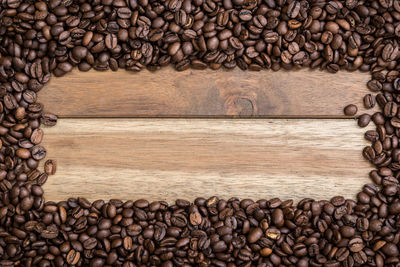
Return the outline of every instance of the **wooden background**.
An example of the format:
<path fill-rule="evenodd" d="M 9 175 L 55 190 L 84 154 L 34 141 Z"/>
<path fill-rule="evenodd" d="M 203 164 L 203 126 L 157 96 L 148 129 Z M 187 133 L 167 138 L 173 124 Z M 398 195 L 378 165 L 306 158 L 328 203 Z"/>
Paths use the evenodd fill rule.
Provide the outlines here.
<path fill-rule="evenodd" d="M 46 200 L 64 200 L 72 196 L 83 196 L 91 200 L 112 198 L 166 200 L 170 202 L 178 198 L 192 200 L 198 196 L 208 197 L 215 195 L 225 198 L 234 196 L 253 199 L 277 197 L 298 200 L 305 197 L 325 199 L 341 194 L 351 199 L 369 179 L 368 174 L 372 166 L 361 157 L 361 150 L 367 144 L 362 135 L 367 130 L 358 128 L 355 119 L 343 117 L 344 103 L 357 103 L 360 109 L 359 114 L 366 112 L 362 108 L 362 99 L 367 90 L 365 85 L 370 74 L 342 72 L 335 75 L 318 71 L 271 72 L 218 71 L 209 70 L 177 72 L 169 67 L 155 73 L 144 71 L 140 73 L 116 72 L 74 72 L 62 78 L 55 78 L 39 93 L 39 101 L 43 103 L 47 111 L 57 114 L 60 118 L 57 126 L 45 129 L 44 145 L 48 152 L 48 158 L 55 159 L 58 164 L 56 175 L 50 177 L 44 187 Z"/>

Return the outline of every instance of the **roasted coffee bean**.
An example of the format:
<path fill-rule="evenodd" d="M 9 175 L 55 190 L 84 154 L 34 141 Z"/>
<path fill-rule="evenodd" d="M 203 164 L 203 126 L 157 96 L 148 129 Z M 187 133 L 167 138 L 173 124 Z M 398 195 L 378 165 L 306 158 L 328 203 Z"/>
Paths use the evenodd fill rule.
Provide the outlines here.
<path fill-rule="evenodd" d="M 47 113 L 43 114 L 42 113 L 41 122 L 42 123 L 47 126 L 55 126 L 57 122 L 57 116 L 53 114 Z"/>
<path fill-rule="evenodd" d="M 117 36 L 114 34 L 108 34 L 105 38 L 105 45 L 108 49 L 112 50 L 116 48 L 118 43 Z"/>
<path fill-rule="evenodd" d="M 46 174 L 50 175 L 54 175 L 56 171 L 56 162 L 53 160 L 47 160 L 44 165 L 44 170 Z"/>
<path fill-rule="evenodd" d="M 72 249 L 72 250 L 69 251 L 66 257 L 66 261 L 68 264 L 75 265 L 79 262 L 80 258 L 80 253 Z"/>
<path fill-rule="evenodd" d="M 39 128 L 38 128 L 34 130 L 33 131 L 30 137 L 30 141 L 34 144 L 37 145 L 41 143 L 43 136 L 43 131 Z"/>
<path fill-rule="evenodd" d="M 77 60 L 81 60 L 85 58 L 87 58 L 86 57 L 88 53 L 88 49 L 86 47 L 80 46 L 75 46 L 72 51 L 72 57 Z"/>
<path fill-rule="evenodd" d="M 364 107 L 368 109 L 373 108 L 375 105 L 376 101 L 374 96 L 370 94 L 366 94 L 363 99 Z"/>
<path fill-rule="evenodd" d="M 357 106 L 352 104 L 349 105 L 344 108 L 344 114 L 347 116 L 352 116 L 356 115 L 356 114 L 358 110 Z"/>
<path fill-rule="evenodd" d="M 363 114 L 358 117 L 358 124 L 360 127 L 364 127 L 368 126 L 369 123 L 371 119 L 371 116 L 368 114 Z"/>
<path fill-rule="evenodd" d="M 374 142 L 378 140 L 379 138 L 379 134 L 377 131 L 373 130 L 370 130 L 365 133 L 365 139 L 371 142 Z"/>
<path fill-rule="evenodd" d="M 40 160 L 44 158 L 46 154 L 46 151 L 44 147 L 38 145 L 38 146 L 33 147 L 31 152 L 32 156 L 35 160 Z"/>
<path fill-rule="evenodd" d="M 28 149 L 24 148 L 18 148 L 20 149 L 16 150 L 16 155 L 21 158 L 23 159 L 27 159 L 30 158 L 31 154 L 31 153 Z"/>
<path fill-rule="evenodd" d="M 396 103 L 395 103 L 391 101 L 389 102 L 387 102 L 384 107 L 384 116 L 390 118 L 396 116 L 398 108 Z"/>

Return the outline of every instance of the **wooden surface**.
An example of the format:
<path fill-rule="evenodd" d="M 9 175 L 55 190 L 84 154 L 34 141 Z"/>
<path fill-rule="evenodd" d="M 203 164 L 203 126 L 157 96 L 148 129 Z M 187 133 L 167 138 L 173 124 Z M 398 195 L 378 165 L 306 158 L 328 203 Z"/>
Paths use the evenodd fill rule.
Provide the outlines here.
<path fill-rule="evenodd" d="M 232 71 L 192 70 L 177 72 L 171 68 L 166 68 L 154 73 L 145 70 L 139 73 L 126 72 L 121 70 L 117 72 L 101 72 L 91 71 L 87 73 L 76 71 L 61 78 L 52 78 L 51 82 L 39 93 L 39 101 L 45 104 L 46 110 L 55 112 L 62 117 L 222 117 L 226 116 L 283 117 L 296 117 L 315 118 L 322 117 L 339 118 L 343 117 L 343 102 L 353 102 L 359 104 L 360 112 L 363 112 L 362 99 L 366 92 L 366 84 L 370 76 L 366 73 L 354 72 L 340 72 L 334 75 L 326 72 L 304 70 L 287 72 L 283 71 L 276 72 L 268 71 L 255 72 L 236 70 Z"/>
<path fill-rule="evenodd" d="M 367 172 L 371 166 L 361 157 L 361 151 L 366 142 L 363 138 L 363 130 L 356 127 L 354 120 L 318 119 L 300 120 L 288 119 L 229 120 L 194 119 L 62 119 L 56 127 L 45 129 L 45 146 L 48 150 L 48 157 L 58 161 L 57 175 L 50 177 L 44 188 L 46 200 L 64 200 L 72 196 L 84 196 L 92 200 L 117 198 L 128 199 L 142 198 L 172 201 L 177 198 L 192 199 L 197 196 L 211 196 L 216 195 L 226 198 L 237 196 L 241 198 L 265 198 L 278 197 L 298 200 L 305 197 L 325 199 L 339 194 L 352 198 L 368 180 Z"/>
<path fill-rule="evenodd" d="M 39 101 L 45 104 L 45 109 L 62 117 L 54 128 L 45 128 L 44 146 L 48 149 L 48 158 L 57 160 L 58 168 L 56 175 L 50 177 L 45 186 L 45 196 L 47 200 L 64 200 L 72 196 L 82 196 L 91 200 L 116 198 L 129 199 L 145 198 L 172 202 L 177 198 L 193 199 L 198 196 L 210 196 L 215 195 L 226 198 L 234 196 L 253 199 L 277 197 L 298 200 L 305 197 L 328 199 L 336 195 L 343 195 L 351 199 L 369 179 L 368 173 L 372 167 L 361 156 L 362 148 L 367 144 L 363 137 L 365 130 L 357 127 L 355 119 L 343 118 L 344 103 L 357 103 L 362 114 L 362 99 L 367 90 L 365 85 L 370 74 L 341 72 L 335 75 L 317 71 L 272 72 L 214 71 L 207 70 L 178 72 L 168 68 L 155 73 L 101 72 L 80 73 L 76 71 L 62 78 L 55 78 L 39 93 Z M 241 116 L 259 119 L 228 119 Z M 185 117 L 180 119 L 159 117 Z"/>

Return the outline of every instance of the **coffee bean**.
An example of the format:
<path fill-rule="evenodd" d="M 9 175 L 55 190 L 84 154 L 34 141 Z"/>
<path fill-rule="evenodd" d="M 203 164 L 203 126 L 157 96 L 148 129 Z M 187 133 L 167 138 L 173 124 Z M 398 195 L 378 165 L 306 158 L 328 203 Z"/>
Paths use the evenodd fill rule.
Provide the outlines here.
<path fill-rule="evenodd" d="M 375 98 L 374 96 L 370 94 L 366 94 L 363 99 L 364 107 L 368 109 L 372 108 L 375 106 L 376 100 L 375 102 Z"/>
<path fill-rule="evenodd" d="M 38 145 L 38 146 L 33 147 L 31 152 L 33 159 L 38 160 L 40 160 L 44 158 L 46 154 L 46 151 L 44 147 Z"/>
<path fill-rule="evenodd" d="M 20 205 L 22 210 L 28 211 L 29 210 L 32 208 L 34 202 L 34 198 L 31 196 L 27 196 L 25 197 L 21 200 L 21 204 Z"/>
<path fill-rule="evenodd" d="M 390 118 L 396 116 L 398 109 L 397 104 L 391 101 L 389 102 L 387 102 L 384 107 L 384 116 Z"/>
<path fill-rule="evenodd" d="M 80 258 L 80 253 L 72 249 L 72 250 L 69 251 L 66 257 L 66 261 L 68 264 L 75 265 L 77 264 Z"/>
<path fill-rule="evenodd" d="M 371 116 L 368 114 L 363 114 L 358 117 L 358 124 L 360 127 L 364 127 L 368 126 L 369 123 L 371 119 Z"/>
<path fill-rule="evenodd" d="M 53 114 L 47 113 L 43 113 L 41 119 L 41 123 L 47 126 L 55 126 L 57 122 L 57 116 Z"/>
<path fill-rule="evenodd" d="M 356 115 L 356 114 L 358 110 L 357 106 L 352 104 L 349 105 L 344 108 L 344 114 L 347 116 L 352 116 Z"/>
<path fill-rule="evenodd" d="M 291 18 L 296 18 L 300 11 L 301 5 L 300 7 L 300 2 L 296 1 L 292 1 L 289 5 L 287 11 L 287 15 Z"/>
<path fill-rule="evenodd" d="M 362 250 L 364 248 L 364 244 L 362 239 L 358 237 L 354 238 L 349 241 L 349 247 L 350 251 L 354 252 L 358 252 Z"/>
<path fill-rule="evenodd" d="M 374 92 L 378 92 L 378 91 L 382 90 L 382 85 L 379 81 L 375 80 L 370 80 L 367 84 L 367 86 L 370 90 Z"/>
<path fill-rule="evenodd" d="M 190 214 L 190 223 L 195 226 L 200 225 L 202 221 L 202 218 L 200 213 L 196 212 Z"/>
<path fill-rule="evenodd" d="M 397 246 L 395 244 L 391 243 L 387 243 L 382 247 L 381 251 L 386 255 L 392 257 L 397 257 L 399 254 L 399 250 Z"/>
<path fill-rule="evenodd" d="M 118 8 L 117 13 L 119 17 L 123 19 L 127 19 L 131 18 L 132 12 L 129 8 L 125 7 L 120 7 L 122 8 Z"/>
<path fill-rule="evenodd" d="M 377 131 L 373 130 L 370 130 L 365 133 L 365 139 L 371 142 L 377 141 L 379 139 L 379 135 Z"/>
<path fill-rule="evenodd" d="M 31 153 L 28 149 L 24 148 L 20 148 L 16 150 L 16 155 L 21 158 L 23 159 L 27 159 L 30 158 L 31 154 Z"/>
<path fill-rule="evenodd" d="M 41 231 L 41 236 L 46 239 L 53 239 L 57 237 L 59 233 L 58 227 L 55 225 L 51 225 Z"/>
<path fill-rule="evenodd" d="M 248 238 L 247 238 L 249 243 L 254 243 L 260 239 L 263 234 L 262 230 L 259 228 L 255 228 L 251 230 L 248 236 Z"/>
<path fill-rule="evenodd" d="M 112 50 L 115 49 L 118 43 L 117 36 L 114 34 L 108 34 L 105 38 L 105 45 L 108 49 Z"/>
<path fill-rule="evenodd" d="M 88 53 L 88 49 L 86 47 L 80 46 L 75 46 L 72 51 L 72 55 L 75 59 L 80 60 L 84 59 L 87 55 Z"/>
<path fill-rule="evenodd" d="M 56 162 L 53 160 L 47 160 L 44 165 L 44 170 L 46 174 L 50 175 L 54 175 L 56 172 Z"/>
<path fill-rule="evenodd" d="M 96 238 L 90 237 L 92 238 L 89 238 L 83 242 L 83 247 L 86 249 L 91 250 L 89 249 L 93 249 L 97 246 L 97 242 Z"/>
<path fill-rule="evenodd" d="M 37 145 L 41 143 L 43 136 L 43 131 L 39 128 L 38 128 L 34 130 L 33 131 L 30 137 L 30 141 L 34 144 Z"/>
<path fill-rule="evenodd" d="M 272 214 L 272 220 L 275 225 L 279 227 L 282 227 L 284 224 L 284 218 L 283 211 L 280 209 L 275 209 Z"/>

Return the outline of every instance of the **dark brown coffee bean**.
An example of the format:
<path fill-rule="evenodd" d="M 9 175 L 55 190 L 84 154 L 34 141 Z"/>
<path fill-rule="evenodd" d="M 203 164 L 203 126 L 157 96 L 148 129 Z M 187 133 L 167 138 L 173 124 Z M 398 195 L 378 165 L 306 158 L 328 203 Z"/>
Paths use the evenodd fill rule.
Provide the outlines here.
<path fill-rule="evenodd" d="M 41 123 L 42 123 L 47 126 L 55 126 L 57 122 L 57 116 L 53 114 L 47 113 L 43 113 L 41 119 Z"/>
<path fill-rule="evenodd" d="M 397 104 L 391 101 L 389 102 L 387 102 L 384 107 L 384 116 L 390 118 L 396 116 L 398 109 Z"/>
<path fill-rule="evenodd" d="M 370 80 L 367 85 L 370 90 L 375 92 L 379 92 L 378 91 L 382 90 L 382 85 L 379 81 L 375 80 Z"/>
<path fill-rule="evenodd" d="M 31 151 L 32 156 L 35 160 L 39 160 L 43 159 L 46 155 L 46 151 L 45 148 L 39 145 L 35 146 L 34 146 Z"/>
<path fill-rule="evenodd" d="M 363 114 L 358 117 L 358 124 L 360 127 L 364 127 L 368 126 L 369 123 L 371 119 L 371 116 L 368 114 Z"/>
<path fill-rule="evenodd" d="M 127 19 L 131 18 L 132 12 L 129 8 L 125 7 L 120 7 L 122 8 L 118 8 L 117 13 L 119 17 L 123 19 Z"/>
<path fill-rule="evenodd" d="M 280 209 L 275 209 L 272 214 L 272 220 L 275 225 L 279 227 L 282 227 L 284 224 L 284 218 L 283 211 Z"/>
<path fill-rule="evenodd" d="M 377 141 L 379 139 L 379 135 L 377 131 L 373 130 L 370 130 L 366 132 L 365 135 L 365 139 L 372 142 Z"/>
<path fill-rule="evenodd" d="M 105 45 L 108 49 L 112 50 L 115 49 L 118 43 L 117 36 L 114 34 L 108 34 L 105 38 Z"/>
<path fill-rule="evenodd" d="M 300 11 L 301 5 L 300 7 L 300 2 L 296 1 L 292 1 L 289 5 L 287 11 L 287 15 L 291 18 L 296 18 Z"/>
<path fill-rule="evenodd" d="M 88 52 L 88 49 L 86 47 L 80 46 L 75 46 L 72 51 L 72 55 L 75 59 L 79 60 L 83 59 L 87 56 Z"/>
<path fill-rule="evenodd" d="M 362 239 L 358 237 L 354 238 L 349 241 L 349 247 L 350 251 L 354 252 L 358 252 L 362 250 L 364 248 L 364 244 Z"/>
<path fill-rule="evenodd" d="M 259 228 L 255 228 L 251 230 L 248 236 L 248 239 L 249 243 L 254 243 L 260 239 L 263 234 L 262 230 Z"/>
<path fill-rule="evenodd" d="M 358 110 L 357 106 L 352 104 L 349 105 L 344 108 L 344 114 L 347 116 L 352 116 L 356 115 L 356 114 Z"/>
<path fill-rule="evenodd" d="M 80 253 L 72 249 L 72 250 L 69 251 L 66 257 L 66 261 L 68 264 L 75 265 L 79 262 L 80 257 Z"/>
<path fill-rule="evenodd" d="M 374 96 L 370 94 L 366 94 L 363 99 L 364 107 L 368 109 L 372 108 L 375 106 L 376 100 L 375 102 L 375 98 Z"/>
<path fill-rule="evenodd" d="M 391 243 L 387 243 L 382 247 L 381 251 L 386 255 L 390 257 L 397 257 L 399 254 L 399 250 L 397 246 L 395 244 Z"/>
<path fill-rule="evenodd" d="M 396 128 L 400 128 L 400 119 L 396 117 L 395 117 L 391 119 L 390 122 L 391 125 Z"/>
<path fill-rule="evenodd" d="M 30 158 L 31 154 L 31 153 L 28 149 L 24 148 L 20 148 L 16 150 L 16 155 L 22 159 L 26 159 Z"/>

